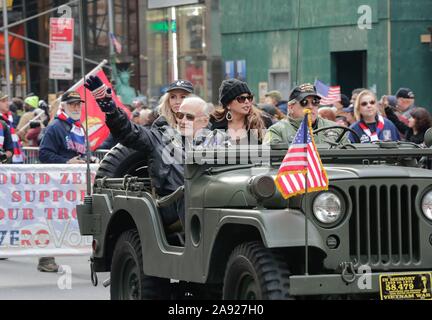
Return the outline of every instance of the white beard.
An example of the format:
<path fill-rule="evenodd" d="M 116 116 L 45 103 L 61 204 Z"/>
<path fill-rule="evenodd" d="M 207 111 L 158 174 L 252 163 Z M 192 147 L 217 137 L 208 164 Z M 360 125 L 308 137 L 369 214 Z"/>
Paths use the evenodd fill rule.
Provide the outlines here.
<path fill-rule="evenodd" d="M 78 112 L 74 113 L 69 111 L 67 107 L 63 109 L 67 116 L 68 116 L 72 119 L 76 121 L 80 120 L 81 116 L 81 112 Z"/>

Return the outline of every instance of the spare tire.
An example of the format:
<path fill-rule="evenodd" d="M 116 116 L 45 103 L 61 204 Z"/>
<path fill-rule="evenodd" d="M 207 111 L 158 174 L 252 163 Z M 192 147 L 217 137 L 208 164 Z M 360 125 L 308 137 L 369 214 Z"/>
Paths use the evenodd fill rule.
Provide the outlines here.
<path fill-rule="evenodd" d="M 117 144 L 104 156 L 96 173 L 95 179 L 98 179 L 106 177 L 111 178 L 121 178 L 127 175 L 136 176 L 142 178 L 149 178 L 148 169 L 148 157 L 144 152 L 135 150 L 124 146 L 121 144 Z"/>

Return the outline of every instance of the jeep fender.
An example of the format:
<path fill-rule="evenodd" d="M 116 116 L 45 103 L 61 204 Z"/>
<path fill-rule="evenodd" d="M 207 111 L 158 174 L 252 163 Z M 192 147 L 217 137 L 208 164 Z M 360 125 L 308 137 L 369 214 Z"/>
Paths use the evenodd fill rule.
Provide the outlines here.
<path fill-rule="evenodd" d="M 269 248 L 305 247 L 305 217 L 303 213 L 297 210 L 288 209 L 286 210 L 243 210 L 230 209 L 226 210 L 219 210 L 222 215 L 218 228 L 220 229 L 227 224 L 247 224 L 255 227 L 259 232 L 264 245 Z M 326 250 L 322 237 L 314 224 L 308 219 L 308 242 L 309 246 L 318 248 L 325 252 Z M 244 211 L 248 211 L 246 216 Z"/>

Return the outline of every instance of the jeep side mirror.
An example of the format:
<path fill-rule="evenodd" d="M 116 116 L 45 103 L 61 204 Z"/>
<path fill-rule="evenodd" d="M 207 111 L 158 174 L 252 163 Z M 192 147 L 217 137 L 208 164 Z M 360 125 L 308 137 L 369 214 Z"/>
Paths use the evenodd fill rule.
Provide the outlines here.
<path fill-rule="evenodd" d="M 430 128 L 425 132 L 424 139 L 424 143 L 427 147 L 431 147 L 432 145 L 432 128 Z"/>

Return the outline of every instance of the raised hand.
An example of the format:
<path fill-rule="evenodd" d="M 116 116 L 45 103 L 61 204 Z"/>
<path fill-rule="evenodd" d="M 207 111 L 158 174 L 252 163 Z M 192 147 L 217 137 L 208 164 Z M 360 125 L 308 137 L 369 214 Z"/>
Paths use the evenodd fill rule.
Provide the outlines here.
<path fill-rule="evenodd" d="M 116 108 L 115 103 L 112 98 L 112 90 L 105 85 L 98 76 L 90 76 L 85 82 L 84 86 L 89 90 L 90 90 L 92 94 L 102 111 L 106 113 L 113 113 Z"/>

